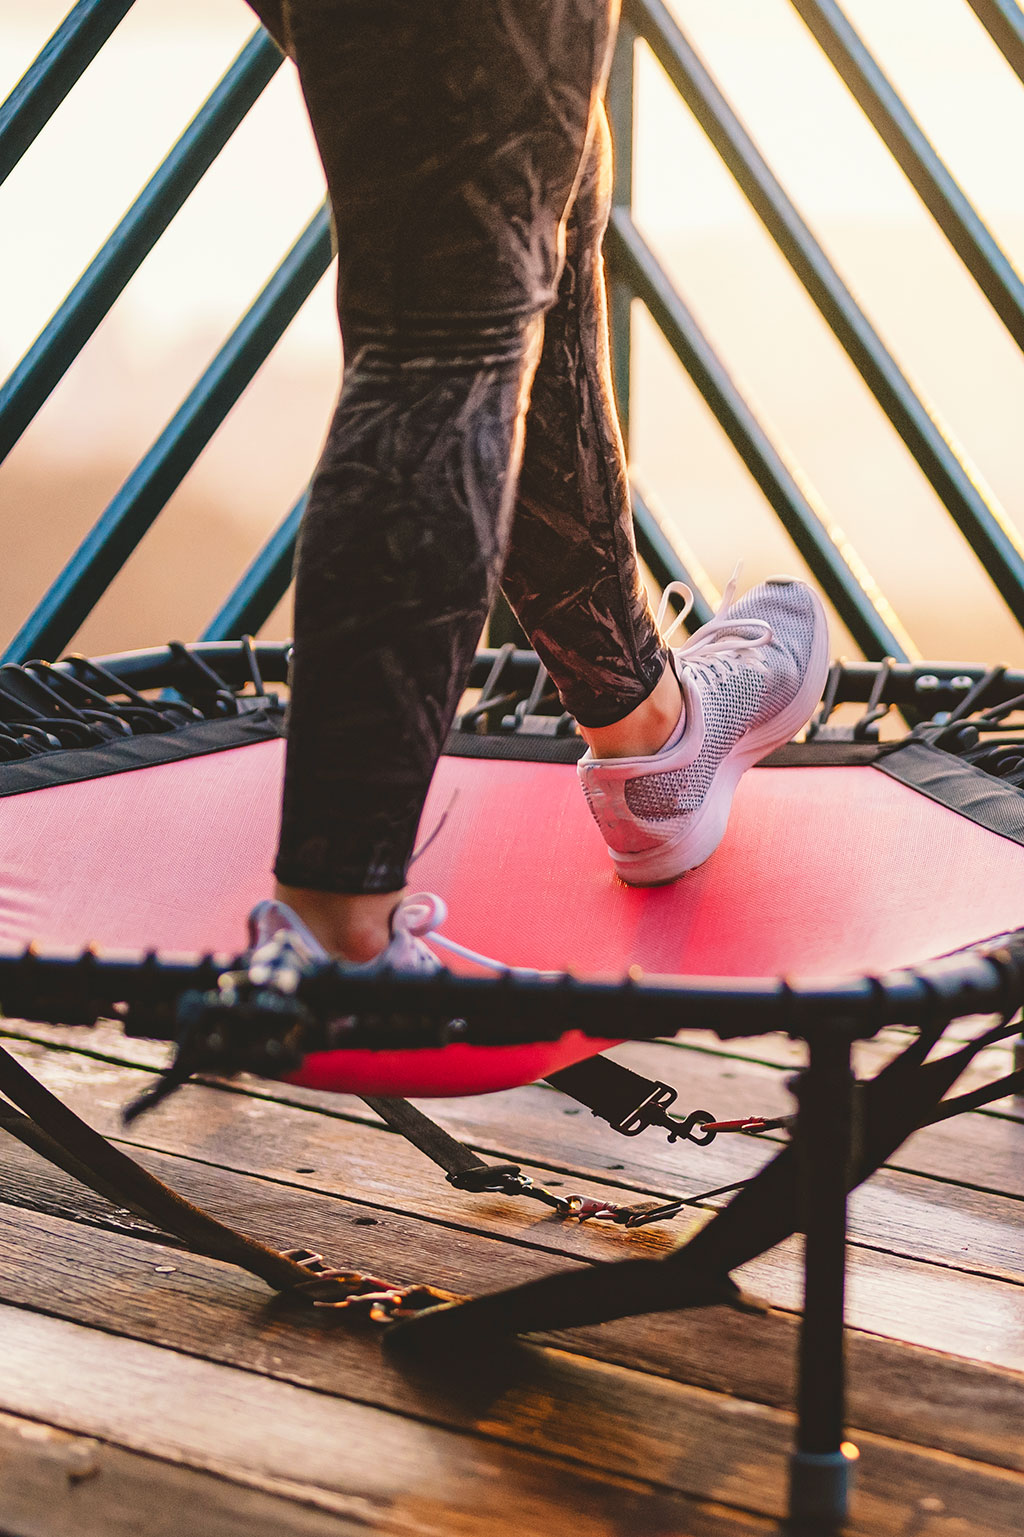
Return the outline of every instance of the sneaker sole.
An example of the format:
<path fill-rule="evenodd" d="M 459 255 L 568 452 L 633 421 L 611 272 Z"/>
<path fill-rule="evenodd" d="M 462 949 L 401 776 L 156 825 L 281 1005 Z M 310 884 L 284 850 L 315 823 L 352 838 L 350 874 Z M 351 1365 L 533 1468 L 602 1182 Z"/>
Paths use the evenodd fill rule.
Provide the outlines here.
<path fill-rule="evenodd" d="M 736 788 L 743 773 L 788 741 L 808 722 L 823 692 L 829 669 L 829 634 L 824 608 L 816 593 L 812 591 L 818 627 L 805 679 L 791 703 L 778 715 L 741 739 L 723 761 L 704 803 L 683 832 L 657 849 L 628 855 L 609 850 L 617 873 L 625 883 L 637 886 L 666 885 L 705 862 L 718 847 L 725 834 Z"/>

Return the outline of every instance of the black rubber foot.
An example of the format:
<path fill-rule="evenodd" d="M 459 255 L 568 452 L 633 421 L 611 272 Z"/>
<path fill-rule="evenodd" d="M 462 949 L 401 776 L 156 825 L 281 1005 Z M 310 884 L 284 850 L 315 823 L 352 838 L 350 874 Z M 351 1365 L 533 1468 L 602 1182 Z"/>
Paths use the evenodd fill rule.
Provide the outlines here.
<path fill-rule="evenodd" d="M 846 1442 L 836 1453 L 819 1454 L 797 1451 L 792 1453 L 790 1461 L 790 1521 L 796 1525 L 839 1526 L 846 1520 L 855 1466 L 859 1454 L 857 1448 Z"/>

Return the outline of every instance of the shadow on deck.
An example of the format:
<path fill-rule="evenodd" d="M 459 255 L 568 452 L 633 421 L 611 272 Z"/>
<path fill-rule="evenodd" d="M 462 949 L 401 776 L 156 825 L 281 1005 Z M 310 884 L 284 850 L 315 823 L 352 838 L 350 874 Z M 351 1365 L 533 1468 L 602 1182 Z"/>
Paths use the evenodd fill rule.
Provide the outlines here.
<path fill-rule="evenodd" d="M 571 1520 L 576 1534 L 752 1534 L 776 1529 L 785 1505 L 800 1277 L 795 1242 L 748 1266 L 740 1279 L 772 1305 L 764 1319 L 721 1309 L 631 1319 L 511 1348 L 492 1362 L 453 1360 L 443 1373 L 412 1372 L 384 1354 L 379 1330 L 274 1304 L 258 1282 L 219 1263 L 186 1253 L 13 1143 L 5 1152 L 5 1212 L 0 1234 L 5 1373 L 0 1395 L 1 1526 L 20 1535 L 179 1532 L 183 1513 L 208 1537 L 229 1533 L 544 1534 Z M 851 1202 L 849 1419 L 862 1453 L 849 1532 L 1003 1537 L 1024 1527 L 1022 1212 L 1024 1112 L 1016 1101 L 921 1131 Z M 680 1238 L 682 1223 L 630 1232 L 560 1222 L 506 1198 L 460 1195 L 358 1101 L 268 1084 L 192 1085 L 126 1135 L 118 1112 L 161 1060 L 161 1048 L 97 1030 L 84 1051 L 73 1030 L 6 1024 L 14 1050 L 65 1101 L 186 1194 L 275 1245 L 312 1244 L 336 1262 L 474 1294 L 574 1263 L 662 1252 Z M 541 1086 L 431 1105 L 446 1128 L 489 1155 L 521 1161 L 550 1187 L 660 1197 L 713 1186 L 754 1171 L 770 1152 L 752 1138 L 721 1139 L 706 1151 L 646 1137 L 628 1142 Z M 772 1036 L 708 1048 L 706 1038 L 619 1048 L 619 1058 L 736 1114 L 781 1109 L 798 1046 Z M 863 1045 L 864 1066 L 878 1066 L 896 1032 Z"/>

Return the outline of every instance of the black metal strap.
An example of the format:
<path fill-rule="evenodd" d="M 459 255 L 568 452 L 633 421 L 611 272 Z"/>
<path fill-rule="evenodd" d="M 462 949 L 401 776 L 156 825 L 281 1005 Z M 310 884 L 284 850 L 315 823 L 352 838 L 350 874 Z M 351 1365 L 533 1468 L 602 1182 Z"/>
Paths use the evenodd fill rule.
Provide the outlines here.
<path fill-rule="evenodd" d="M 595 1266 L 581 1272 L 551 1274 L 496 1294 L 427 1311 L 392 1335 L 397 1348 L 444 1350 L 503 1335 L 578 1326 L 643 1313 L 728 1302 L 750 1305 L 737 1290 L 731 1272 L 794 1234 L 800 1221 L 800 1180 L 797 1148 L 791 1143 L 738 1192 L 731 1202 L 689 1240 L 664 1259 L 636 1259 Z M 975 1054 L 1007 1033 L 1005 1021 L 950 1055 L 926 1063 L 924 1059 L 942 1029 L 924 1033 L 871 1080 L 858 1085 L 858 1138 L 847 1176 L 848 1189 L 859 1185 L 884 1163 L 909 1135 L 933 1118 L 943 1097 Z M 805 1092 L 815 1092 L 810 1077 Z"/>
<path fill-rule="evenodd" d="M 0 1091 L 12 1104 L 0 1099 L 0 1127 L 116 1205 L 132 1211 L 181 1240 L 191 1250 L 237 1266 L 260 1278 L 272 1289 L 294 1295 L 315 1306 L 354 1307 L 381 1323 L 451 1298 L 428 1287 L 398 1287 L 354 1271 L 339 1271 L 326 1264 L 321 1256 L 305 1249 L 278 1251 L 229 1226 L 181 1196 L 108 1141 L 66 1107 L 5 1050 L 0 1047 Z"/>
<path fill-rule="evenodd" d="M 408 1102 L 403 1099 L 363 1096 L 363 1100 L 381 1119 L 415 1146 L 445 1172 L 448 1182 L 458 1189 L 477 1192 L 501 1191 L 511 1186 L 509 1193 L 515 1193 L 516 1183 L 523 1178 L 521 1168 L 513 1163 L 489 1164 Z"/>
<path fill-rule="evenodd" d="M 683 1119 L 669 1115 L 669 1108 L 677 1099 L 677 1091 L 661 1081 L 651 1080 L 603 1055 L 597 1055 L 546 1076 L 546 1082 L 588 1108 L 621 1135 L 634 1136 L 653 1126 L 667 1130 L 670 1142 L 683 1138 L 705 1146 L 714 1139 L 715 1131 L 703 1129 L 716 1119 L 710 1111 L 696 1110 Z"/>

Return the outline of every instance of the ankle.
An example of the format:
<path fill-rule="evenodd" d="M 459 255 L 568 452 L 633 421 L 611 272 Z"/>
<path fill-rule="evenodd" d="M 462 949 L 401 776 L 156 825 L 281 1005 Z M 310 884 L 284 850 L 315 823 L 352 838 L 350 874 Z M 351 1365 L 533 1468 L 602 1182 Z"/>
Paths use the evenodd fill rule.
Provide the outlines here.
<path fill-rule="evenodd" d="M 661 749 L 680 725 L 684 710 L 682 692 L 673 667 L 668 664 L 653 691 L 637 708 L 621 720 L 605 727 L 580 727 L 580 731 L 595 758 L 611 758 L 653 755 Z"/>
<path fill-rule="evenodd" d="M 387 945 L 391 937 L 390 918 L 403 893 L 341 894 L 288 886 L 277 883 L 274 897 L 288 906 L 299 916 L 326 951 L 349 962 L 362 963 L 374 959 Z"/>

